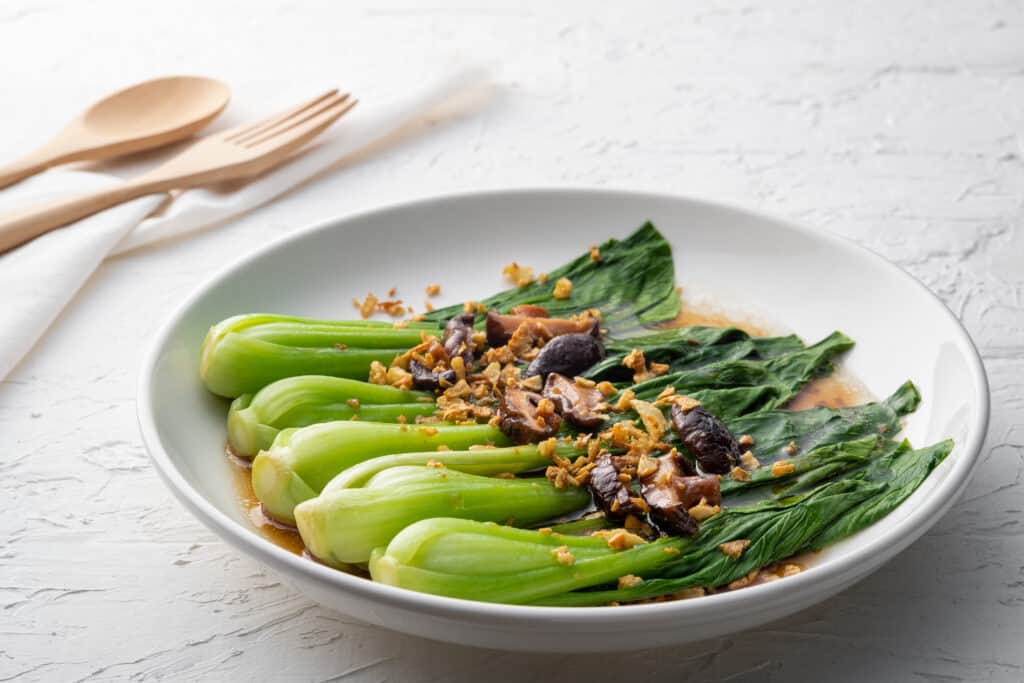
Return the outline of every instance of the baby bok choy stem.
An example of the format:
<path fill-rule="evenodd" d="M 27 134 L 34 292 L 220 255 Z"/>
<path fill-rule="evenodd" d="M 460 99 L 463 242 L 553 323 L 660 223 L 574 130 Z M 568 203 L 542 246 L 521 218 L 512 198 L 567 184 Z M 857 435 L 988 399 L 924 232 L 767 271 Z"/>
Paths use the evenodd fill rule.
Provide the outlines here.
<path fill-rule="evenodd" d="M 551 463 L 552 459 L 545 455 L 541 455 L 536 445 L 520 445 L 502 448 L 481 448 L 457 451 L 433 451 L 400 453 L 380 456 L 349 467 L 331 480 L 323 489 L 323 493 L 346 489 L 362 487 L 378 473 L 393 467 L 437 463 L 452 470 L 486 476 L 491 476 L 503 473 L 517 474 L 541 468 Z M 570 458 L 583 452 L 563 442 L 559 442 L 554 451 L 559 455 Z"/>
<path fill-rule="evenodd" d="M 397 422 L 402 416 L 411 423 L 418 416 L 431 415 L 435 410 L 433 397 L 429 394 L 349 379 L 318 375 L 307 375 L 283 379 L 266 386 L 254 395 L 244 393 L 232 402 L 227 421 L 229 443 L 235 455 L 251 459 L 261 450 L 268 449 L 281 429 L 302 427 L 321 422 L 350 419 L 355 416 L 362 420 L 374 422 Z"/>
<path fill-rule="evenodd" d="M 233 398 L 246 393 L 253 393 L 274 381 L 296 375 L 319 374 L 360 379 L 367 378 L 370 365 L 375 360 L 387 364 L 397 355 L 420 342 L 420 331 L 424 329 L 436 331 L 436 325 L 398 328 L 389 323 L 372 321 L 333 321 L 265 314 L 249 314 L 231 317 L 213 326 L 206 335 L 201 348 L 200 376 L 209 390 L 218 395 Z"/>
<path fill-rule="evenodd" d="M 740 578 L 756 568 L 794 554 L 848 508 L 885 488 L 881 485 L 857 480 L 825 484 L 810 494 L 728 510 L 709 520 L 698 537 L 671 537 L 621 550 L 612 549 L 603 537 L 550 534 L 464 520 L 437 518 L 414 523 L 395 536 L 385 549 L 374 550 L 369 567 L 374 580 L 409 589 L 467 599 L 512 603 L 536 603 L 554 605 L 601 605 L 617 599 L 619 590 L 586 591 L 580 590 L 611 583 L 627 575 L 644 578 L 642 586 L 675 570 L 686 576 L 668 584 L 674 591 L 693 586 L 718 586 Z M 738 540 L 750 540 L 750 545 L 737 557 L 723 551 L 720 544 Z M 643 594 L 636 589 L 627 595 Z"/>
<path fill-rule="evenodd" d="M 573 487 L 557 489 L 545 478 L 510 479 L 481 476 L 430 466 L 399 466 L 384 470 L 375 475 L 361 488 L 346 488 L 327 491 L 298 505 L 294 513 L 298 529 L 309 551 L 320 560 L 333 565 L 367 562 L 374 548 L 386 546 L 397 533 L 413 522 L 434 517 L 453 517 L 513 524 L 533 524 L 580 509 L 589 503 L 591 497 L 585 490 Z"/>
<path fill-rule="evenodd" d="M 349 467 L 377 456 L 405 452 L 437 450 L 439 446 L 461 451 L 478 444 L 508 445 L 508 439 L 496 428 L 489 425 L 453 425 L 449 424 L 409 425 L 355 421 L 336 421 L 281 431 L 270 449 L 260 452 L 253 461 L 252 478 L 254 492 L 268 513 L 281 522 L 294 523 L 293 510 L 298 503 L 316 496 L 332 478 Z"/>
<path fill-rule="evenodd" d="M 602 537 L 576 536 L 521 529 L 490 523 L 451 518 L 432 518 L 417 522 L 400 531 L 386 547 L 373 550 L 369 566 L 374 581 L 417 591 L 487 602 L 525 603 L 583 588 L 615 581 L 619 576 L 656 572 L 668 565 L 690 542 L 688 538 L 665 539 L 616 551 Z"/>
<path fill-rule="evenodd" d="M 698 536 L 662 539 L 621 551 L 613 550 L 603 538 L 542 533 L 464 520 L 442 519 L 425 520 L 409 526 L 371 556 L 370 569 L 374 580 L 419 591 L 475 600 L 566 606 L 604 605 L 614 601 L 631 601 L 669 595 L 688 588 L 722 586 L 804 550 L 824 547 L 875 522 L 905 500 L 949 453 L 953 442 L 947 441 L 913 451 L 905 441 L 862 466 L 802 494 L 764 500 L 753 505 L 728 507 L 703 523 Z M 628 574 L 640 579 L 620 588 L 601 588 Z"/>

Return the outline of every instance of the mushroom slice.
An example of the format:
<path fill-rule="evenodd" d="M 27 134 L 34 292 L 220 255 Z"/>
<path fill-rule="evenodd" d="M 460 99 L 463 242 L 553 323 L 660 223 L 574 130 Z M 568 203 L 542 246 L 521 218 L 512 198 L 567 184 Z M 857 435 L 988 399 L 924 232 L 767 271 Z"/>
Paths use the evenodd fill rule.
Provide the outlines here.
<path fill-rule="evenodd" d="M 553 401 L 564 419 L 578 428 L 584 430 L 593 430 L 602 425 L 607 418 L 603 411 L 607 408 L 602 395 L 594 386 L 584 386 L 556 372 L 551 372 L 547 377 L 543 390 L 543 396 Z"/>
<path fill-rule="evenodd" d="M 593 496 L 596 505 L 610 518 L 624 518 L 630 514 L 642 516 L 643 512 L 640 508 L 632 499 L 633 492 L 630 487 L 619 479 L 619 471 L 610 455 L 606 454 L 598 457 L 587 481 L 587 485 Z"/>
<path fill-rule="evenodd" d="M 440 372 L 435 372 L 419 361 L 413 360 L 409 360 L 409 370 L 413 378 L 413 385 L 415 389 L 430 390 L 435 390 L 441 387 L 441 381 L 445 381 L 445 386 L 451 386 L 455 384 L 457 379 L 455 371 L 450 369 Z"/>
<path fill-rule="evenodd" d="M 571 333 L 556 337 L 546 344 L 532 361 L 524 373 L 525 378 L 537 375 L 545 377 L 551 373 L 557 373 L 569 376 L 575 376 L 581 374 L 604 358 L 605 352 L 602 344 L 590 334 Z"/>
<path fill-rule="evenodd" d="M 592 318 L 576 320 L 555 318 L 548 318 L 546 309 L 543 316 L 509 315 L 503 315 L 492 309 L 487 313 L 486 328 L 488 344 L 492 347 L 498 347 L 507 344 L 512 335 L 521 325 L 526 324 L 530 325 L 538 336 L 549 339 L 566 334 L 583 333 L 595 335 L 599 334 L 598 320 Z M 520 306 L 515 310 L 523 310 L 525 306 Z"/>
<path fill-rule="evenodd" d="M 642 487 L 641 495 L 650 508 L 648 514 L 650 521 L 663 532 L 674 535 L 693 535 L 699 528 L 697 521 L 687 511 L 704 500 L 710 504 L 717 504 L 720 500 L 719 479 L 714 476 L 698 476 L 687 474 L 685 459 L 672 453 L 655 459 L 657 463 L 657 468 L 641 476 Z"/>
<path fill-rule="evenodd" d="M 445 350 L 450 357 L 461 356 L 466 370 L 472 369 L 474 362 L 473 325 L 476 317 L 472 314 L 461 314 L 453 317 L 446 324 L 442 339 Z"/>
<path fill-rule="evenodd" d="M 549 314 L 547 309 L 541 306 L 529 304 L 520 304 L 510 309 L 510 314 L 514 316 L 520 316 L 530 318 L 549 318 Z"/>
<path fill-rule="evenodd" d="M 557 433 L 561 423 L 561 418 L 556 411 L 553 402 L 538 393 L 526 390 L 520 387 L 512 386 L 506 388 L 500 401 L 497 413 L 500 429 L 515 442 L 521 444 L 538 442 L 551 437 Z"/>
<path fill-rule="evenodd" d="M 711 473 L 725 474 L 734 466 L 741 452 L 737 439 L 719 418 L 699 406 L 686 410 L 678 404 L 673 404 L 670 413 L 672 426 L 679 436 L 686 449 L 692 453 L 703 471 Z"/>

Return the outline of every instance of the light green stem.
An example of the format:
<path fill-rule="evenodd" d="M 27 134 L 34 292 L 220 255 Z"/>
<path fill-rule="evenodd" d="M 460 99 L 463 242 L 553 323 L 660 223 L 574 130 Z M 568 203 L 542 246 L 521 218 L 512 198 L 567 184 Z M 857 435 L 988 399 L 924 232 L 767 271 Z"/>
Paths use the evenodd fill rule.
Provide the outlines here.
<path fill-rule="evenodd" d="M 269 514 L 280 521 L 294 523 L 293 509 L 297 504 L 317 495 L 331 479 L 351 466 L 382 455 L 416 451 L 437 450 L 439 446 L 461 451 L 478 444 L 507 445 L 509 440 L 498 429 L 489 425 L 464 425 L 436 424 L 419 426 L 355 421 L 342 421 L 317 424 L 297 429 L 282 430 L 270 449 L 260 452 L 253 462 L 252 479 L 254 492 Z"/>
<path fill-rule="evenodd" d="M 306 426 L 317 423 L 338 420 L 347 420 L 355 416 L 362 420 L 374 422 L 397 422 L 403 415 L 411 424 L 417 416 L 431 415 L 435 410 L 432 396 L 424 392 L 407 391 L 388 386 L 348 379 L 317 375 L 307 375 L 283 379 L 266 386 L 254 395 L 244 394 L 233 401 L 227 418 L 229 443 L 236 456 L 252 458 L 261 450 L 268 449 L 281 429 Z"/>
<path fill-rule="evenodd" d="M 589 493 L 579 488 L 556 489 L 546 478 L 506 479 L 480 476 L 437 467 L 419 466 L 400 466 L 385 470 L 372 477 L 363 488 L 350 488 L 327 491 L 296 506 L 295 517 L 300 534 L 311 553 L 323 562 L 336 565 L 367 562 L 373 548 L 385 546 L 400 531 L 413 522 L 434 517 L 455 517 L 520 525 L 528 525 L 556 517 L 581 508 L 591 501 Z"/>

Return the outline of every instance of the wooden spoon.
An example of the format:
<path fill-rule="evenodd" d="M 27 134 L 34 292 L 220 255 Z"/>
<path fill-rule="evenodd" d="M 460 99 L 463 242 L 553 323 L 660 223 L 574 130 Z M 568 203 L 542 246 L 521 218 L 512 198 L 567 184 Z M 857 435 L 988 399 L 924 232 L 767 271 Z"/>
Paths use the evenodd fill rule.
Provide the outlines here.
<path fill-rule="evenodd" d="M 176 156 L 142 175 L 109 188 L 38 204 L 0 218 L 0 253 L 65 224 L 138 197 L 174 189 L 184 189 L 255 176 L 291 158 L 293 153 L 317 136 L 356 105 L 356 101 L 348 95 L 332 90 L 312 100 L 267 119 L 203 137 Z"/>
<path fill-rule="evenodd" d="M 121 90 L 94 104 L 72 121 L 51 141 L 7 166 L 0 166 L 0 188 L 55 165 L 76 161 L 104 159 L 157 147 L 189 137 L 209 124 L 224 109 L 230 97 L 229 88 L 219 81 L 201 77 L 177 76 L 149 80 Z"/>

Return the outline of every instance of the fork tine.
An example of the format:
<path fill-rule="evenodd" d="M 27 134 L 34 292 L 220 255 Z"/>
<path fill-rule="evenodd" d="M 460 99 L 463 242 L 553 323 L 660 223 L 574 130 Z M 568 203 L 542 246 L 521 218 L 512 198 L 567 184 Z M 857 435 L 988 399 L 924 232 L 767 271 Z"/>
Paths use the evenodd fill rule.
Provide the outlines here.
<path fill-rule="evenodd" d="M 285 111 L 254 123 L 246 123 L 224 132 L 224 141 L 236 141 L 245 136 L 270 128 L 307 110 L 334 96 L 338 93 L 338 89 L 332 89 L 314 98 Z"/>
<path fill-rule="evenodd" d="M 315 137 L 352 109 L 359 101 L 355 99 L 346 99 L 339 102 L 333 107 L 322 112 L 316 116 L 285 130 L 280 131 L 269 137 L 247 143 L 243 146 L 249 149 L 259 148 L 259 153 L 266 154 L 272 151 L 297 149 Z"/>
<path fill-rule="evenodd" d="M 272 126 L 264 128 L 258 132 L 252 133 L 235 139 L 234 142 L 247 146 L 260 143 L 318 116 L 324 112 L 329 111 L 350 98 L 350 93 L 342 93 L 325 99 L 313 106 L 288 119 L 283 120 Z"/>

